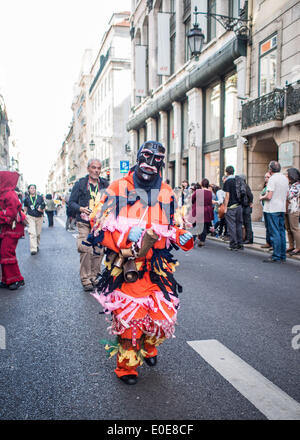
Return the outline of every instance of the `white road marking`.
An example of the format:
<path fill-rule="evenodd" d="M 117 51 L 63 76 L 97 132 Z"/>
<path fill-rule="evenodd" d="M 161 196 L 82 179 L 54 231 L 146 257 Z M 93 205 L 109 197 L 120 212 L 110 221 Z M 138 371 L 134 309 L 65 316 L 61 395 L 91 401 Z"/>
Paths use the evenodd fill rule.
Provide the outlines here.
<path fill-rule="evenodd" d="M 61 219 L 56 216 L 54 217 L 57 222 L 61 224 L 61 226 L 65 227 L 65 222 Z"/>
<path fill-rule="evenodd" d="M 300 420 L 300 404 L 275 385 L 252 367 L 236 355 L 220 342 L 216 340 L 203 340 L 199 341 L 187 341 L 188 344 L 207 362 L 229 382 L 261 412 L 270 420 Z"/>
<path fill-rule="evenodd" d="M 62 226 L 65 228 L 65 222 L 61 219 L 57 217 L 54 217 L 57 222 Z M 76 240 L 78 236 L 78 233 L 72 233 L 72 235 Z M 67 231 L 70 232 L 72 231 Z"/>

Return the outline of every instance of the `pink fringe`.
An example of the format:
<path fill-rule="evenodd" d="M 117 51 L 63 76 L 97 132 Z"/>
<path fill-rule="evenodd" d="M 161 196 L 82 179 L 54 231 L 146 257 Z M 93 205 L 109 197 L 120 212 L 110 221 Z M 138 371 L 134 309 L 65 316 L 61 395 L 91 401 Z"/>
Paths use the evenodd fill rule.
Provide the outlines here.
<path fill-rule="evenodd" d="M 164 336 L 168 338 L 172 337 L 174 333 L 177 316 L 177 309 L 174 307 L 179 305 L 179 299 L 175 297 L 171 294 L 172 301 L 168 301 L 164 296 L 162 292 L 158 291 L 147 297 L 138 298 L 132 297 L 118 290 L 116 290 L 107 295 L 96 292 L 91 293 L 94 298 L 101 304 L 104 309 L 106 314 L 113 312 L 118 309 L 123 309 L 119 314 L 113 316 L 113 324 L 108 329 L 111 334 L 120 335 L 128 328 L 133 326 L 132 320 L 134 320 L 134 316 L 141 307 L 147 310 L 151 310 L 155 312 L 159 309 L 165 317 L 165 320 L 152 320 L 148 314 L 148 321 L 147 326 L 143 325 L 139 326 L 146 335 L 159 337 Z M 174 314 L 171 318 L 163 308 L 162 303 L 166 304 L 170 310 L 174 311 Z M 156 299 L 157 307 L 155 303 L 153 297 Z M 126 319 L 123 318 L 128 315 Z"/>

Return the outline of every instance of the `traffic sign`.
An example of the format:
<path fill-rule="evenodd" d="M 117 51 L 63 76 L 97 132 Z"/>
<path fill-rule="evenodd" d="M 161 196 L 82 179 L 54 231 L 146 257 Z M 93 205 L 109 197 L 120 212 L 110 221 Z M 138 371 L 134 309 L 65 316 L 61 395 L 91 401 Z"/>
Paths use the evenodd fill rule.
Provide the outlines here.
<path fill-rule="evenodd" d="M 129 161 L 127 160 L 122 160 L 124 161 L 120 161 L 120 172 L 123 173 L 128 173 L 129 171 Z"/>

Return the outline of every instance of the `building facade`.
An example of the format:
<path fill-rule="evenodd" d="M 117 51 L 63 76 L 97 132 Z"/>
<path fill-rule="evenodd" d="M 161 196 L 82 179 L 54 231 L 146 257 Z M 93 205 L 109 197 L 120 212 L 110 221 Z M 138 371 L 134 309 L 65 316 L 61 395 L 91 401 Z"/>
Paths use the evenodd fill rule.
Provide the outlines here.
<path fill-rule="evenodd" d="M 10 167 L 9 145 L 10 129 L 8 123 L 8 119 L 4 99 L 0 94 L 0 170 L 8 170 Z"/>
<path fill-rule="evenodd" d="M 129 20 L 130 12 L 114 13 L 109 23 L 108 31 L 104 34 L 99 51 L 91 70 L 91 76 L 92 78 L 89 90 L 89 98 L 91 105 L 92 136 L 93 152 L 93 156 L 99 158 L 102 164 L 102 177 L 110 179 L 112 181 L 121 177 L 120 168 L 120 161 L 128 159 L 126 148 L 129 142 L 129 135 L 126 129 L 126 123 L 128 122 L 130 110 L 130 91 L 131 71 L 130 54 L 131 48 L 129 30 Z"/>
<path fill-rule="evenodd" d="M 253 17 L 252 44 L 248 59 L 249 73 L 247 79 L 246 95 L 249 99 L 245 100 L 242 107 L 242 136 L 247 139 L 247 168 L 248 180 L 257 199 L 262 188 L 263 178 L 270 160 L 279 160 L 282 166 L 283 172 L 290 167 L 300 168 L 300 42 L 300 2 L 295 0 L 279 1 L 274 2 L 270 0 L 263 1 L 255 0 L 253 4 Z M 261 214 L 261 209 L 257 203 L 254 215 L 257 219 Z"/>
<path fill-rule="evenodd" d="M 261 211 L 258 195 L 263 183 L 263 177 L 268 160 L 279 157 L 273 142 L 260 142 L 257 146 L 257 121 L 251 127 L 245 122 L 252 99 L 266 94 L 277 87 L 284 87 L 285 80 L 300 79 L 294 66 L 299 63 L 299 1 L 243 0 L 174 0 L 138 1 L 132 0 L 131 26 L 133 67 L 132 74 L 132 110 L 127 127 L 130 133 L 131 148 L 135 150 L 146 140 L 160 140 L 167 148 L 167 157 L 164 177 L 169 179 L 173 187 L 179 186 L 183 178 L 195 183 L 206 176 L 211 183 L 220 184 L 226 165 L 234 165 L 236 172 L 246 174 L 255 194 L 254 220 L 261 218 Z M 204 45 L 198 59 L 190 56 L 187 34 L 195 20 L 194 9 L 196 5 L 198 10 L 197 20 L 205 36 Z M 284 131 L 290 133 L 281 141 L 285 144 L 293 140 L 293 165 L 297 165 L 299 133 L 297 126 L 297 117 L 294 113 L 286 124 L 290 127 Z M 270 70 L 276 57 L 276 83 L 265 80 L 264 76 L 272 75 Z M 220 15 L 238 18 L 236 26 L 226 26 L 226 19 Z M 295 101 L 298 87 L 294 84 L 284 93 L 292 93 Z M 272 128 L 268 126 L 264 131 L 271 138 Z M 264 55 L 262 48 L 264 43 L 269 47 Z M 165 54 L 166 63 L 161 54 Z M 266 139 L 263 133 L 261 139 Z"/>

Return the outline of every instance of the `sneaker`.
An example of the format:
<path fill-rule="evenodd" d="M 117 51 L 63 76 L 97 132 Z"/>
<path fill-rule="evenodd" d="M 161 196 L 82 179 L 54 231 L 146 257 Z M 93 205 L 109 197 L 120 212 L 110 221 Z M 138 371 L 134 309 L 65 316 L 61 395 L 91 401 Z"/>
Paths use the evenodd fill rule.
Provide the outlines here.
<path fill-rule="evenodd" d="M 20 287 L 24 286 L 25 284 L 24 280 L 20 281 L 18 281 L 12 284 L 11 284 L 8 286 L 9 290 L 16 290 Z"/>
<path fill-rule="evenodd" d="M 264 259 L 263 262 L 266 263 L 270 263 L 281 264 L 281 260 L 275 260 L 271 258 L 267 258 L 269 259 Z"/>
<path fill-rule="evenodd" d="M 93 291 L 94 289 L 93 285 L 91 284 L 83 286 L 84 291 Z"/>
<path fill-rule="evenodd" d="M 244 245 L 243 244 L 239 244 L 238 246 L 237 244 L 237 249 L 240 250 L 244 250 Z"/>

